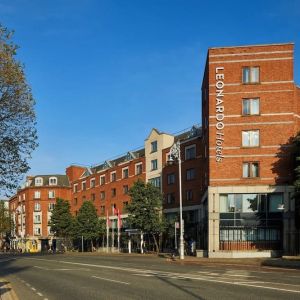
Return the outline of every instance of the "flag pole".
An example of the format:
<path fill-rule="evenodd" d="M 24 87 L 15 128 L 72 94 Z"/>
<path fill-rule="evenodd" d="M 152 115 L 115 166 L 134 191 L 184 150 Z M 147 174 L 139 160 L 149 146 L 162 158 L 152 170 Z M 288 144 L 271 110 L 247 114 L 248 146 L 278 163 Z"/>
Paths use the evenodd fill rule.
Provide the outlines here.
<path fill-rule="evenodd" d="M 107 209 L 107 213 L 106 226 L 106 233 L 107 237 L 106 242 L 106 250 L 108 254 L 109 250 L 109 222 L 108 211 Z"/>

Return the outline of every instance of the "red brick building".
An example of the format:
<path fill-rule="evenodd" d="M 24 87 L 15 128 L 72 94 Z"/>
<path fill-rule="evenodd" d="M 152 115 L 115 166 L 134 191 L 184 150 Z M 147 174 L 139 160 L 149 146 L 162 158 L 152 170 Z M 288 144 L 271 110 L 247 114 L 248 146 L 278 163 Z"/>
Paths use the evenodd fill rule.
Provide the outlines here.
<path fill-rule="evenodd" d="M 291 140 L 299 129 L 299 87 L 295 86 L 293 73 L 294 51 L 294 44 L 277 44 L 235 47 L 210 48 L 208 52 L 202 87 L 202 111 L 203 143 L 205 160 L 203 174 L 207 192 L 203 198 L 204 210 L 208 210 L 208 219 L 202 219 L 208 228 L 208 243 L 207 248 L 209 256 L 234 256 L 237 251 L 248 250 L 267 249 L 288 251 L 292 242 L 288 240 L 288 234 L 294 230 L 292 190 L 291 184 L 292 172 Z M 244 255 L 256 255 L 258 252 L 249 252 Z"/>
<path fill-rule="evenodd" d="M 51 217 L 51 212 L 55 204 L 57 198 L 61 198 L 65 200 L 71 200 L 71 190 L 68 178 L 66 175 L 38 175 L 36 176 L 28 176 L 23 187 L 17 191 L 17 194 L 12 197 L 9 202 L 10 211 L 12 212 L 13 218 L 15 225 L 13 245 L 14 248 L 20 248 L 24 251 L 28 251 L 35 252 L 48 245 L 53 236 L 48 223 Z"/>

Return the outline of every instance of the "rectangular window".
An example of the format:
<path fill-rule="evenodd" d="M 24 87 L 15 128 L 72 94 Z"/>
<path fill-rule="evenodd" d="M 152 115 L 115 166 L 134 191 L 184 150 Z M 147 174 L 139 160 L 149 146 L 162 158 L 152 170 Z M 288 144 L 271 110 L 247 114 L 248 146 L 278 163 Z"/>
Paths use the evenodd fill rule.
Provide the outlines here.
<path fill-rule="evenodd" d="M 157 159 L 153 159 L 155 160 L 151 160 L 151 171 L 156 170 L 157 170 L 158 166 L 157 163 Z"/>
<path fill-rule="evenodd" d="M 100 176 L 100 185 L 104 185 L 105 183 L 105 175 L 101 175 L 103 176 Z"/>
<path fill-rule="evenodd" d="M 129 189 L 128 185 L 124 185 L 123 188 L 123 194 L 128 194 Z"/>
<path fill-rule="evenodd" d="M 100 198 L 101 200 L 105 200 L 105 191 L 101 191 L 100 194 Z"/>
<path fill-rule="evenodd" d="M 259 98 L 254 98 L 252 99 L 243 99 L 242 104 L 242 112 L 244 116 L 251 115 L 259 115 L 260 111 Z"/>
<path fill-rule="evenodd" d="M 94 201 L 95 201 L 96 198 L 94 193 L 92 193 L 91 196 L 91 200 Z"/>
<path fill-rule="evenodd" d="M 196 145 L 193 145 L 185 147 L 185 159 L 188 160 L 196 158 Z"/>
<path fill-rule="evenodd" d="M 151 153 L 156 152 L 157 152 L 157 141 L 153 141 L 152 143 L 151 141 Z"/>
<path fill-rule="evenodd" d="M 143 167 L 142 163 L 134 165 L 136 166 L 136 170 L 135 174 L 138 175 L 142 174 L 143 168 Z"/>
<path fill-rule="evenodd" d="M 74 193 L 78 192 L 78 184 L 74 184 L 73 189 Z"/>
<path fill-rule="evenodd" d="M 41 228 L 37 227 L 34 227 L 34 235 L 41 235 Z"/>
<path fill-rule="evenodd" d="M 187 169 L 186 172 L 186 179 L 187 181 L 192 180 L 196 179 L 195 178 L 195 169 L 193 168 L 191 169 Z"/>
<path fill-rule="evenodd" d="M 48 206 L 48 211 L 52 211 L 54 209 L 55 205 L 55 203 L 49 203 Z"/>
<path fill-rule="evenodd" d="M 122 170 L 122 175 L 123 179 L 125 179 L 129 177 L 129 169 L 127 168 L 123 169 Z"/>
<path fill-rule="evenodd" d="M 82 200 L 83 202 L 86 201 L 86 196 L 82 196 Z"/>
<path fill-rule="evenodd" d="M 40 211 L 41 210 L 41 206 L 40 203 L 35 203 L 34 206 L 34 211 Z"/>
<path fill-rule="evenodd" d="M 116 188 L 112 188 L 111 191 L 111 196 L 114 197 L 116 196 Z"/>
<path fill-rule="evenodd" d="M 243 165 L 243 178 L 254 178 L 259 177 L 259 163 L 257 162 L 244 162 Z"/>
<path fill-rule="evenodd" d="M 78 203 L 78 199 L 76 198 L 74 198 L 74 205 L 77 205 Z"/>
<path fill-rule="evenodd" d="M 48 198 L 51 199 L 55 198 L 55 191 L 49 191 L 48 194 Z"/>
<path fill-rule="evenodd" d="M 95 178 L 94 178 L 90 180 L 90 187 L 93 188 L 95 187 Z"/>
<path fill-rule="evenodd" d="M 157 178 L 153 178 L 149 179 L 149 183 L 150 183 L 154 186 L 158 188 L 160 188 L 161 184 L 161 180 L 160 177 L 155 177 Z"/>
<path fill-rule="evenodd" d="M 167 174 L 167 184 L 170 185 L 174 184 L 175 182 L 175 174 L 173 173 L 169 174 Z"/>
<path fill-rule="evenodd" d="M 127 212 L 128 201 L 123 201 L 123 211 L 124 213 Z"/>
<path fill-rule="evenodd" d="M 268 211 L 271 212 L 278 212 L 280 211 L 279 208 L 283 203 L 283 199 L 282 194 L 270 194 L 269 197 L 269 202 Z"/>
<path fill-rule="evenodd" d="M 40 191 L 35 191 L 34 194 L 34 199 L 40 199 L 40 195 L 41 195 Z"/>
<path fill-rule="evenodd" d="M 251 130 L 249 131 L 242 131 L 242 146 L 245 147 L 258 147 L 259 145 L 259 130 Z"/>
<path fill-rule="evenodd" d="M 86 181 L 82 182 L 82 190 L 85 191 L 86 189 L 86 182 L 84 182 Z"/>
<path fill-rule="evenodd" d="M 34 224 L 40 224 L 41 222 L 41 216 L 39 215 L 34 215 Z"/>
<path fill-rule="evenodd" d="M 111 182 L 115 182 L 116 180 L 116 172 L 112 172 L 111 175 Z"/>
<path fill-rule="evenodd" d="M 105 206 L 100 206 L 100 211 L 101 215 L 104 215 L 105 213 Z"/>
<path fill-rule="evenodd" d="M 242 80 L 243 84 L 259 83 L 260 78 L 259 77 L 259 67 L 243 67 L 242 70 Z"/>
<path fill-rule="evenodd" d="M 187 190 L 186 193 L 186 200 L 189 201 L 193 200 L 193 191 L 191 190 Z"/>
<path fill-rule="evenodd" d="M 174 193 L 168 193 L 166 199 L 167 204 L 171 204 L 175 203 L 175 197 Z"/>

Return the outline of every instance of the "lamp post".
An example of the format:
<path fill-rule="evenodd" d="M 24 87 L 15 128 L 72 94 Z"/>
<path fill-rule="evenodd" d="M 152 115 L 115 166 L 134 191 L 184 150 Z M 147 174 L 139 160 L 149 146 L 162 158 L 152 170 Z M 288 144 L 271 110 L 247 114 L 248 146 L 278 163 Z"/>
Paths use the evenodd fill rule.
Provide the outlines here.
<path fill-rule="evenodd" d="M 179 206 L 180 212 L 180 242 L 179 249 L 180 259 L 184 259 L 184 248 L 183 229 L 182 209 L 182 190 L 181 171 L 181 156 L 180 145 L 180 141 L 176 141 L 178 142 L 174 143 L 170 150 L 170 159 L 171 161 L 175 159 L 173 158 L 177 159 L 179 168 L 179 198 L 180 208 Z"/>

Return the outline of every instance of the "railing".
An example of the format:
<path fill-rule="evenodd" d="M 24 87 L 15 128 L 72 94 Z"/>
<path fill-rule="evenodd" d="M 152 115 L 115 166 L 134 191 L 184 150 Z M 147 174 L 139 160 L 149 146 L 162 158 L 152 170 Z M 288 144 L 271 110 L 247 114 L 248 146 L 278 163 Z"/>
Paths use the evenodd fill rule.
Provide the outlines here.
<path fill-rule="evenodd" d="M 241 251 L 252 250 L 282 250 L 282 232 L 281 228 L 259 227 L 220 227 L 220 250 L 234 250 Z"/>
<path fill-rule="evenodd" d="M 287 243 L 289 248 L 287 252 L 288 252 L 289 255 L 300 255 L 300 230 L 296 231 L 290 232 L 287 232 Z"/>

